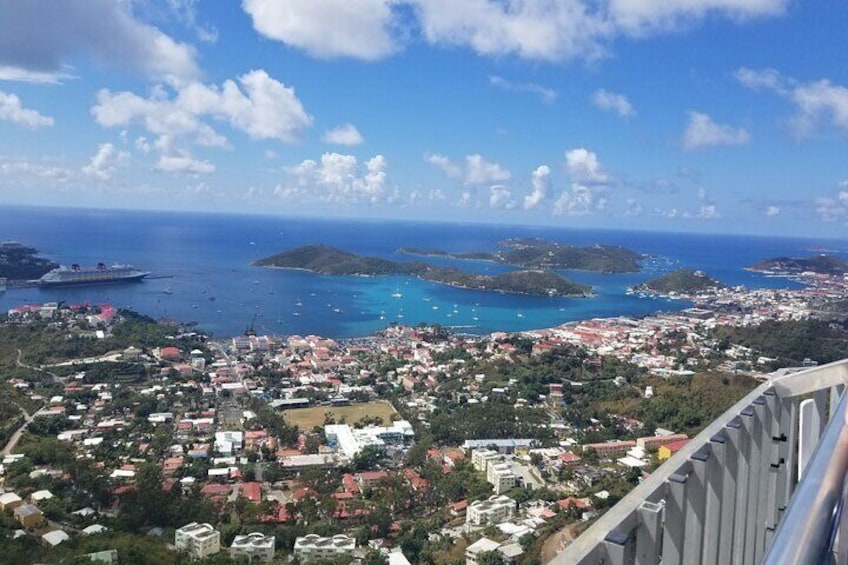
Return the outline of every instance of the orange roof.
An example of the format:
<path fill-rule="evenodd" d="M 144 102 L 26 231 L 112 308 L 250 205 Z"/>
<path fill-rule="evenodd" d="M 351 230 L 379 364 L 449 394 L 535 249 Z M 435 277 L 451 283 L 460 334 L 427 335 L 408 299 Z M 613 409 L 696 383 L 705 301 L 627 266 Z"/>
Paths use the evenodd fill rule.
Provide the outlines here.
<path fill-rule="evenodd" d="M 682 439 L 677 441 L 669 443 L 661 447 L 668 449 L 671 453 L 675 453 L 687 444 L 689 443 L 690 439 Z"/>
<path fill-rule="evenodd" d="M 591 505 L 580 499 L 573 497 L 567 497 L 569 498 L 562 499 L 557 502 L 560 507 L 567 510 L 569 506 L 573 506 L 579 509 L 584 510 L 590 509 Z"/>
<path fill-rule="evenodd" d="M 252 502 L 257 503 L 261 501 L 261 487 L 260 483 L 256 482 L 248 482 L 243 485 L 243 495 L 247 498 Z"/>

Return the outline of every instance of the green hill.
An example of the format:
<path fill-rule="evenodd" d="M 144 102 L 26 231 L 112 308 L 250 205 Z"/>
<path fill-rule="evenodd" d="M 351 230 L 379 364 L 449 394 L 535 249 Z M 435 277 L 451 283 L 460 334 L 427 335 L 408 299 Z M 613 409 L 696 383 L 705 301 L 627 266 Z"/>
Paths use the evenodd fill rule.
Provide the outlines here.
<path fill-rule="evenodd" d="M 803 272 L 812 272 L 831 275 L 841 275 L 848 272 L 848 261 L 836 256 L 824 254 L 805 258 L 795 258 L 783 257 L 768 259 L 757 263 L 749 267 L 750 270 L 761 272 L 784 274 L 799 274 Z"/>
<path fill-rule="evenodd" d="M 665 294 L 675 293 L 680 294 L 693 294 L 713 288 L 725 288 L 726 285 L 710 277 L 705 272 L 689 269 L 679 269 L 659 277 L 645 282 L 637 286 L 635 290 Z"/>
<path fill-rule="evenodd" d="M 38 279 L 49 271 L 60 266 L 47 259 L 37 256 L 38 250 L 16 242 L 0 242 L 0 277 L 15 280 L 25 280 Z"/>

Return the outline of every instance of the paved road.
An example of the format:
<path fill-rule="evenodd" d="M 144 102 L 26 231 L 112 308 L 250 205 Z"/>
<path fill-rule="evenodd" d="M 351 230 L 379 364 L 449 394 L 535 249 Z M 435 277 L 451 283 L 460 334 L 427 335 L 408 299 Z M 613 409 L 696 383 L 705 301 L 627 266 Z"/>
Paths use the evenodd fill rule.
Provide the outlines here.
<path fill-rule="evenodd" d="M 2 454 L 5 456 L 10 455 L 13 451 L 20 439 L 27 426 L 31 423 L 37 413 L 32 415 L 29 414 L 26 410 L 19 406 L 19 408 L 25 417 L 25 422 L 13 434 L 3 449 Z"/>

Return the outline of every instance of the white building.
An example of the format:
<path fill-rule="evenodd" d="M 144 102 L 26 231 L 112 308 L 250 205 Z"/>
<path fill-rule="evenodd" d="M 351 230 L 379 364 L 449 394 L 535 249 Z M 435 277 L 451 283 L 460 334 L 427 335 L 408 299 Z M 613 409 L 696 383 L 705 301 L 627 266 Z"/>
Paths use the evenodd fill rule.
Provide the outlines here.
<path fill-rule="evenodd" d="M 402 447 L 411 443 L 414 439 L 414 432 L 410 423 L 404 420 L 397 420 L 390 426 L 370 426 L 358 429 L 342 424 L 325 425 L 324 429 L 329 445 L 335 444 L 341 454 L 351 460 L 367 446 L 373 446 L 383 449 L 391 447 Z"/>
<path fill-rule="evenodd" d="M 468 506 L 466 513 L 466 526 L 486 526 L 490 524 L 496 524 L 513 515 L 515 510 L 515 501 L 509 497 L 504 495 L 494 495 L 485 500 L 476 501 Z"/>
<path fill-rule="evenodd" d="M 478 561 L 477 560 L 481 553 L 486 553 L 496 551 L 501 545 L 500 543 L 485 537 L 483 537 L 467 547 L 465 553 L 466 565 L 477 565 Z"/>
<path fill-rule="evenodd" d="M 302 561 L 307 563 L 324 560 L 332 560 L 340 556 L 346 556 L 353 555 L 356 548 L 356 539 L 343 534 L 338 534 L 332 537 L 322 537 L 315 534 L 308 534 L 310 535 L 296 538 L 294 548 L 294 554 Z"/>
<path fill-rule="evenodd" d="M 215 433 L 215 450 L 223 455 L 227 456 L 232 455 L 240 451 L 243 447 L 244 440 L 243 439 L 244 435 L 243 432 L 238 431 L 224 431 Z"/>
<path fill-rule="evenodd" d="M 499 452 L 485 448 L 473 450 L 471 460 L 472 458 L 472 464 L 475 469 L 486 473 L 489 462 L 492 461 L 497 460 L 500 456 Z"/>
<path fill-rule="evenodd" d="M 193 557 L 197 559 L 202 559 L 220 551 L 220 532 L 216 531 L 209 523 L 200 524 L 196 522 L 192 522 L 176 530 L 175 535 L 175 545 L 178 550 L 182 550 L 187 552 Z"/>
<path fill-rule="evenodd" d="M 267 536 L 259 532 L 255 532 L 245 535 L 237 535 L 234 539 L 230 547 L 230 554 L 232 558 L 246 557 L 251 564 L 255 558 L 259 562 L 269 562 L 274 559 L 275 549 L 275 536 Z"/>
<path fill-rule="evenodd" d="M 486 470 L 488 482 L 493 485 L 494 493 L 497 495 L 503 494 L 516 486 L 516 476 L 513 472 L 510 463 L 501 462 L 499 463 L 489 463 Z"/>

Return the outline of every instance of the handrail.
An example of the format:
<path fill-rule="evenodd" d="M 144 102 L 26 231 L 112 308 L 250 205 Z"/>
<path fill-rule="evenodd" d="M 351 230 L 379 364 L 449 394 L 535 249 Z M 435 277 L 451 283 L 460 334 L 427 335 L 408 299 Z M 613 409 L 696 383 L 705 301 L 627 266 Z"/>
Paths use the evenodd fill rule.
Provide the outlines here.
<path fill-rule="evenodd" d="M 833 417 L 824 432 L 785 513 L 773 537 L 773 542 L 762 561 L 763 565 L 778 565 L 787 563 L 810 565 L 824 563 L 830 550 L 831 530 L 842 495 L 848 466 L 848 395 L 843 393 Z"/>

